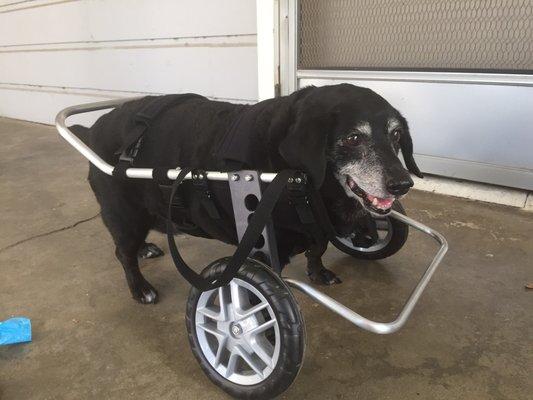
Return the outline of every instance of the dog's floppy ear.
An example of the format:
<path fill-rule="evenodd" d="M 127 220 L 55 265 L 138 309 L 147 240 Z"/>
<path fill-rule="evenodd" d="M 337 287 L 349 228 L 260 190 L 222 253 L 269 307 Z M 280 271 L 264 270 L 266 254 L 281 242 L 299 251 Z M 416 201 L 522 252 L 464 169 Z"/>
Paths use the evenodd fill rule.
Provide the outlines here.
<path fill-rule="evenodd" d="M 405 163 L 408 170 L 416 176 L 423 179 L 423 175 L 419 169 L 414 159 L 413 154 L 413 145 L 408 126 L 406 119 L 402 118 L 404 129 L 400 137 L 400 146 Z"/>
<path fill-rule="evenodd" d="M 327 161 L 326 158 L 326 152 L 328 133 L 332 128 L 332 123 L 333 115 L 327 112 L 317 104 L 295 107 L 297 112 L 296 119 L 292 125 L 288 129 L 286 137 L 280 142 L 279 151 L 284 160 L 292 167 L 300 169 L 307 173 L 315 187 L 320 187 L 324 181 Z"/>

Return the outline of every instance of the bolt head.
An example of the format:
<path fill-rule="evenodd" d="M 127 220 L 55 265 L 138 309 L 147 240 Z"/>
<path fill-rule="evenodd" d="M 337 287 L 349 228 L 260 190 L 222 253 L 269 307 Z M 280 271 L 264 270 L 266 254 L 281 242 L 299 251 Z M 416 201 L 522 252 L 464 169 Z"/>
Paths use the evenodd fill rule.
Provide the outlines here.
<path fill-rule="evenodd" d="M 253 180 L 253 176 L 248 174 L 249 175 L 245 175 L 245 181 L 249 182 Z"/>
<path fill-rule="evenodd" d="M 291 177 L 289 178 L 288 179 L 288 183 L 293 183 L 293 181 L 294 181 L 292 177 Z"/>
<path fill-rule="evenodd" d="M 234 174 L 231 176 L 231 180 L 234 181 L 238 181 L 240 178 L 238 174 Z"/>
<path fill-rule="evenodd" d="M 302 179 L 298 177 L 295 179 L 296 184 L 297 183 L 301 183 L 302 181 Z"/>
<path fill-rule="evenodd" d="M 234 325 L 231 327 L 231 331 L 234 336 L 237 336 L 243 333 L 242 328 L 238 325 Z"/>

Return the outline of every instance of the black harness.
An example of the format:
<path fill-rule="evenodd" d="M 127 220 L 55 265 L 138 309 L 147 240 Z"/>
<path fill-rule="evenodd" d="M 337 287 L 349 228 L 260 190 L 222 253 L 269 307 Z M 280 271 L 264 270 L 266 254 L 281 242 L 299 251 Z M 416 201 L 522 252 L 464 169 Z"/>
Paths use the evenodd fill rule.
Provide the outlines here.
<path fill-rule="evenodd" d="M 172 185 L 167 213 L 167 238 L 172 258 L 179 273 L 192 285 L 202 291 L 214 289 L 228 284 L 235 276 L 257 242 L 280 196 L 285 188 L 288 192 L 290 204 L 294 206 L 301 222 L 315 242 L 333 239 L 336 235 L 320 195 L 304 173 L 293 170 L 284 170 L 278 173 L 266 189 L 240 242 L 221 275 L 213 281 L 207 279 L 190 268 L 180 255 L 174 239 L 175 227 L 172 218 L 173 209 L 181 202 L 177 194 L 179 186 L 185 179 L 187 174 L 191 173 L 194 186 L 200 195 L 201 205 L 212 219 L 220 219 L 220 214 L 215 205 L 205 172 L 183 167 Z M 120 154 L 119 161 L 113 172 L 114 176 L 124 178 L 127 170 L 132 164 L 141 147 L 143 138 L 152 125 L 154 120 L 167 110 L 199 95 L 189 94 L 156 97 L 143 108 L 135 117 L 135 127 L 115 154 Z M 159 184 L 168 182 L 165 168 L 155 168 L 153 176 Z"/>
<path fill-rule="evenodd" d="M 141 147 L 144 135 L 152 126 L 155 120 L 171 108 L 179 105 L 194 98 L 202 98 L 202 96 L 195 94 L 172 94 L 174 95 L 156 96 L 141 109 L 134 117 L 134 128 L 130 130 L 121 147 L 114 153 L 119 156 L 119 162 L 113 171 L 113 175 L 119 177 L 125 177 L 125 170 L 131 166 Z"/>

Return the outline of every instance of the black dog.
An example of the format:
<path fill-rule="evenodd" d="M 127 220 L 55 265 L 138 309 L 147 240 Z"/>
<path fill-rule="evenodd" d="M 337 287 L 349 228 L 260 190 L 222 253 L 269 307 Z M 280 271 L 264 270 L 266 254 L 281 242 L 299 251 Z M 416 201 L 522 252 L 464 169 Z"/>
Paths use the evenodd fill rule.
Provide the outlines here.
<path fill-rule="evenodd" d="M 184 167 L 223 171 L 246 169 L 273 172 L 288 168 L 304 170 L 319 190 L 337 231 L 348 233 L 361 228 L 361 220 L 369 217 L 369 213 L 386 214 L 397 197 L 406 193 L 414 183 L 396 155 L 401 148 L 407 169 L 416 175 L 421 176 L 412 156 L 412 143 L 405 119 L 385 100 L 371 90 L 346 84 L 332 86 L 304 88 L 288 96 L 268 100 L 252 105 L 242 105 L 213 101 L 198 95 L 185 95 L 180 103 L 162 113 L 144 135 L 140 149 L 134 161 L 133 167 Z M 156 246 L 144 243 L 150 229 L 164 229 L 166 199 L 159 185 L 152 180 L 122 179 L 108 176 L 91 164 L 89 175 L 90 184 L 101 207 L 101 215 L 116 244 L 116 255 L 123 266 L 129 287 L 134 298 L 143 303 L 157 302 L 157 292 L 139 271 L 138 256 L 156 256 L 162 254 Z M 181 185 L 179 194 L 185 210 L 174 217 L 178 226 L 195 226 L 186 233 L 238 244 L 229 190 L 226 182 L 209 182 L 221 219 L 213 220 L 200 204 L 199 195 L 189 180 Z M 341 281 L 322 265 L 321 259 L 328 242 L 317 243 L 311 239 L 300 223 L 294 210 L 281 200 L 272 215 L 281 263 L 287 265 L 291 256 L 304 251 L 308 260 L 308 271 L 312 281 L 329 284 Z M 117 153 L 135 127 L 134 116 L 154 98 L 148 97 L 126 103 L 103 116 L 89 129 L 77 126 L 72 129 L 110 164 L 115 165 L 119 159 Z"/>

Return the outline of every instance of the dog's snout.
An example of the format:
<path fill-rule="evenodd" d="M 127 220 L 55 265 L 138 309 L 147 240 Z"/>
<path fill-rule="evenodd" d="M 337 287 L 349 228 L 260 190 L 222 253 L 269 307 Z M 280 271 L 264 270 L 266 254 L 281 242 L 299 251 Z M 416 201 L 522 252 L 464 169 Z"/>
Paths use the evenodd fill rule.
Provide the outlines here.
<path fill-rule="evenodd" d="M 389 179 L 386 183 L 386 187 L 389 193 L 397 196 L 406 194 L 409 190 L 414 184 L 413 180 L 408 176 L 398 179 Z"/>

